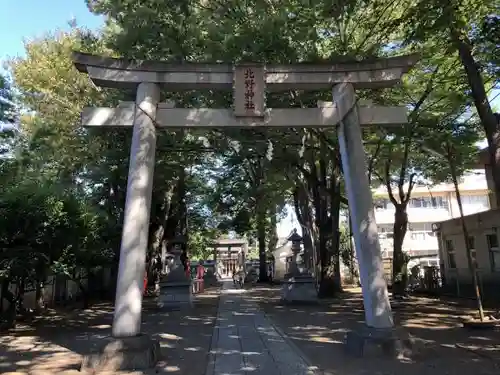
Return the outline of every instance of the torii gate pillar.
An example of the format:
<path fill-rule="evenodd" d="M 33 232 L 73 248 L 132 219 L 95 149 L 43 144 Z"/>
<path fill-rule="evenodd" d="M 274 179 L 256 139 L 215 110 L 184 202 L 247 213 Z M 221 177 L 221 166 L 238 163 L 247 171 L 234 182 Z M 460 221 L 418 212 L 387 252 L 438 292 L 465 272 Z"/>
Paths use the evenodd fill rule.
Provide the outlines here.
<path fill-rule="evenodd" d="M 146 251 L 148 243 L 148 239 L 156 146 L 156 131 L 154 122 L 156 117 L 157 106 L 160 100 L 160 90 L 159 85 L 152 83 L 142 83 L 138 85 L 136 96 L 136 105 L 130 154 L 123 227 L 119 261 L 114 316 L 112 331 L 114 337 L 133 337 L 141 334 L 141 322 L 143 283 L 145 272 Z"/>
<path fill-rule="evenodd" d="M 347 195 L 353 230 L 357 260 L 358 261 L 365 311 L 365 322 L 368 327 L 376 329 L 391 329 L 393 325 L 393 319 L 387 290 L 387 286 L 384 276 L 381 252 L 373 206 L 372 195 L 367 174 L 368 170 L 366 160 L 354 89 L 350 83 L 336 85 L 333 89 L 333 101 L 343 115 L 338 128 L 339 143 Z"/>
<path fill-rule="evenodd" d="M 135 107 L 133 119 L 133 131 L 129 162 L 129 167 L 118 273 L 112 333 L 115 341 L 100 348 L 96 352 L 83 357 L 81 371 L 90 370 L 96 372 L 149 368 L 154 367 L 160 356 L 160 344 L 147 335 L 141 334 L 141 325 L 143 286 L 148 239 L 156 146 L 156 136 L 155 119 L 160 96 L 160 86 L 155 83 L 141 83 L 137 86 Z"/>

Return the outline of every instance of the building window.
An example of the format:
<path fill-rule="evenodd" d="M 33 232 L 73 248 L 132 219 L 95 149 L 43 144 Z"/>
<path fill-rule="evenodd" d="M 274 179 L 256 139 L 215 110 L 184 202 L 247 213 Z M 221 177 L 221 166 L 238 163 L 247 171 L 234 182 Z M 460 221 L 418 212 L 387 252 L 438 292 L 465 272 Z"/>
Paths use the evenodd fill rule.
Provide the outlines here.
<path fill-rule="evenodd" d="M 456 262 L 454 245 L 452 240 L 446 240 L 445 243 L 446 250 L 448 258 L 449 266 L 452 269 L 456 269 Z"/>
<path fill-rule="evenodd" d="M 468 247 L 470 251 L 472 262 L 473 267 L 476 268 L 478 267 L 477 260 L 477 256 L 475 244 L 475 237 L 473 236 L 469 236 L 468 239 Z"/>
<path fill-rule="evenodd" d="M 414 198 L 410 199 L 408 206 L 411 208 L 439 208 L 448 209 L 448 202 L 446 198 L 447 197 L 443 197 L 440 196 L 436 197 L 422 197 Z"/>
<path fill-rule="evenodd" d="M 411 232 L 411 239 L 417 241 L 425 241 L 426 239 L 426 233 L 424 232 Z"/>
<path fill-rule="evenodd" d="M 384 233 L 379 233 L 379 239 L 383 240 L 388 239 L 393 239 L 393 233 L 391 232 L 382 232 Z"/>
<path fill-rule="evenodd" d="M 479 206 L 488 208 L 489 206 L 489 199 L 487 195 L 465 195 L 461 196 L 462 203 L 465 205 L 479 205 Z"/>
<path fill-rule="evenodd" d="M 376 211 L 377 210 L 385 210 L 391 208 L 391 206 L 393 206 L 391 201 L 389 199 L 381 198 L 374 198 L 373 203 Z"/>
<path fill-rule="evenodd" d="M 488 247 L 490 260 L 491 270 L 494 271 L 500 271 L 500 250 L 499 246 L 498 237 L 496 233 L 494 234 L 487 234 L 486 236 Z"/>
<path fill-rule="evenodd" d="M 379 239 L 385 240 L 383 239 L 392 239 L 393 237 L 393 225 L 383 224 L 379 225 L 378 226 Z"/>
<path fill-rule="evenodd" d="M 417 241 L 425 241 L 429 239 L 429 237 L 435 237 L 435 234 L 432 230 L 432 224 L 430 223 L 411 223 L 409 226 L 409 234 L 412 240 Z"/>

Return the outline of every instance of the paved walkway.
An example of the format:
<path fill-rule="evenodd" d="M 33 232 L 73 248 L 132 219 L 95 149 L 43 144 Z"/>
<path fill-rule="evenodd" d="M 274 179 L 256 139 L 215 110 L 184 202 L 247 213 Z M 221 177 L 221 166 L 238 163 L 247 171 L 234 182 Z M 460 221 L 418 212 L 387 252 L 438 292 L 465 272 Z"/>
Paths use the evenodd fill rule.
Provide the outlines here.
<path fill-rule="evenodd" d="M 262 375 L 303 375 L 316 374 L 315 369 L 308 365 L 299 351 L 288 338 L 284 337 L 269 320 L 256 303 L 245 300 L 245 290 L 234 288 L 232 281 L 224 281 L 222 286 L 217 319 L 212 338 L 211 350 L 206 375 L 239 375 L 243 374 Z"/>

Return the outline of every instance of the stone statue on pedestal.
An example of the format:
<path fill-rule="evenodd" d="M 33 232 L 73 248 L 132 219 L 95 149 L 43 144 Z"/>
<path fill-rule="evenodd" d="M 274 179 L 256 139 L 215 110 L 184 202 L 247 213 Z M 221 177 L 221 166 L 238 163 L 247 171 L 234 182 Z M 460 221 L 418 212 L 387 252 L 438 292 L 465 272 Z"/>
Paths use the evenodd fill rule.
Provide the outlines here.
<path fill-rule="evenodd" d="M 188 266 L 188 260 L 186 242 L 185 238 L 179 237 L 171 241 L 170 251 L 165 254 L 160 284 L 160 295 L 158 299 L 158 307 L 178 308 L 192 305 L 192 295 L 191 280 L 189 274 L 186 270 Z"/>

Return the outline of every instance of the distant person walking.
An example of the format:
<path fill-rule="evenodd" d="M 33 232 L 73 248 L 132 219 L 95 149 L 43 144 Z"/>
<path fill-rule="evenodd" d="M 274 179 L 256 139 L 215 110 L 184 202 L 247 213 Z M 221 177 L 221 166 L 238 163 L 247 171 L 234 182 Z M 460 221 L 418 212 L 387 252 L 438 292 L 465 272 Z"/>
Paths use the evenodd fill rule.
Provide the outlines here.
<path fill-rule="evenodd" d="M 238 285 L 241 289 L 242 288 L 244 284 L 245 276 L 243 269 L 240 267 L 236 270 L 234 271 L 232 276 L 234 285 Z"/>
<path fill-rule="evenodd" d="M 187 278 L 190 279 L 191 277 L 191 268 L 190 261 L 188 257 L 186 257 L 186 261 L 185 272 Z"/>
<path fill-rule="evenodd" d="M 268 268 L 268 279 L 270 283 L 272 283 L 274 279 L 275 267 L 275 260 L 274 255 L 271 255 L 269 259 Z"/>
<path fill-rule="evenodd" d="M 198 279 L 202 279 L 204 278 L 205 270 L 204 266 L 200 263 L 199 263 L 197 267 L 197 277 Z"/>
<path fill-rule="evenodd" d="M 201 263 L 203 262 L 200 260 L 196 270 L 196 281 L 198 284 L 199 288 L 199 292 L 203 292 L 204 290 L 204 281 L 205 269 L 203 265 Z"/>
<path fill-rule="evenodd" d="M 272 262 L 268 264 L 268 276 L 269 282 L 273 283 L 274 271 L 274 265 Z"/>
<path fill-rule="evenodd" d="M 143 282 L 143 296 L 145 295 L 147 290 L 148 280 L 147 270 L 145 270 Z"/>

